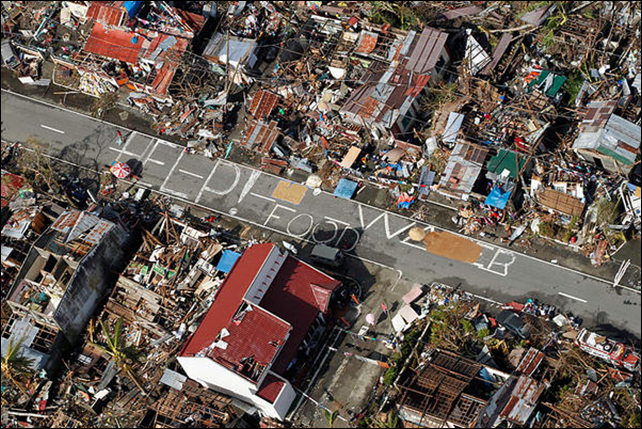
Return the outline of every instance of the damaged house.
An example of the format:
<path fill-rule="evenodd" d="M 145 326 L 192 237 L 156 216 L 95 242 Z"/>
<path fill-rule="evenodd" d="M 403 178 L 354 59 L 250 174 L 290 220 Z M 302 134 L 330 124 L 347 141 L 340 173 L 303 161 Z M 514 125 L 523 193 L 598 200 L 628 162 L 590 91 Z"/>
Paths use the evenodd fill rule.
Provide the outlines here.
<path fill-rule="evenodd" d="M 405 427 L 472 427 L 478 419 L 482 410 L 487 406 L 488 400 L 496 389 L 495 385 L 504 381 L 509 375 L 443 350 L 435 350 L 426 363 L 413 370 L 411 375 L 399 386 L 402 392 L 399 404 L 399 417 L 404 423 Z"/>
<path fill-rule="evenodd" d="M 22 341 L 23 354 L 35 360 L 34 364 L 38 369 L 50 365 L 50 357 L 61 341 L 73 344 L 80 336 L 99 303 L 108 291 L 111 268 L 123 257 L 123 247 L 129 235 L 117 220 L 113 222 L 100 217 L 100 211 L 67 210 L 41 235 L 30 249 L 17 277 L 7 301 L 12 313 L 7 323 L 3 323 L 2 348 L 4 354 L 9 341 Z"/>
<path fill-rule="evenodd" d="M 296 364 L 306 357 L 315 346 L 323 332 L 332 294 L 341 283 L 278 249 L 275 245 L 267 243 L 250 247 L 237 261 L 218 291 L 208 312 L 179 355 L 178 360 L 189 377 L 209 388 L 235 397 L 253 405 L 265 416 L 284 419 L 296 394 L 288 379 L 296 372 Z"/>
<path fill-rule="evenodd" d="M 580 126 L 580 132 L 572 147 L 576 154 L 588 161 L 612 173 L 623 174 L 628 172 L 635 162 L 640 149 L 641 133 L 641 127 L 613 113 L 618 105 L 616 100 L 610 101 L 596 101 L 589 104 L 587 113 Z"/>
<path fill-rule="evenodd" d="M 411 129 L 415 119 L 419 119 L 421 114 L 417 105 L 417 100 L 428 83 L 439 79 L 450 60 L 446 47 L 447 33 L 427 27 L 420 33 L 411 30 L 405 37 L 398 36 L 390 48 L 385 59 L 372 61 L 367 71 L 361 79 L 362 85 L 351 93 L 339 111 L 344 120 L 357 125 L 367 124 L 377 128 L 384 134 L 389 129 L 397 136 L 401 136 Z"/>

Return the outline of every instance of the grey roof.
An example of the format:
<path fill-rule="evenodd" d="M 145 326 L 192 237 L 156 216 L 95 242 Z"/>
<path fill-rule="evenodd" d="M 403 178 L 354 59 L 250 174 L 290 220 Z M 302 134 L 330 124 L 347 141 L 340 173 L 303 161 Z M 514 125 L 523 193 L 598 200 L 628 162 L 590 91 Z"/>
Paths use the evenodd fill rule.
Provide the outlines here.
<path fill-rule="evenodd" d="M 465 115 L 458 113 L 454 112 L 450 112 L 445 130 L 443 134 L 442 140 L 445 142 L 452 143 L 456 142 L 456 139 L 463 122 Z"/>
<path fill-rule="evenodd" d="M 450 156 L 448 163 L 440 181 L 440 186 L 452 192 L 461 193 L 470 193 L 481 171 L 489 151 L 487 148 L 467 143 L 458 143 Z"/>
<path fill-rule="evenodd" d="M 209 41 L 204 51 L 202 56 L 214 61 L 226 62 L 225 59 L 229 51 L 229 63 L 237 64 L 242 60 L 246 59 L 254 48 L 256 41 L 252 39 L 246 39 L 235 36 L 229 36 L 229 47 L 226 39 L 223 34 L 217 33 Z"/>
<path fill-rule="evenodd" d="M 482 8 L 476 5 L 471 5 L 473 6 L 468 6 L 460 8 L 446 11 L 442 15 L 448 20 L 456 19 L 456 18 L 479 14 L 482 10 Z"/>
<path fill-rule="evenodd" d="M 610 157 L 626 165 L 634 164 L 640 146 L 641 134 L 641 127 L 619 116 L 612 113 L 614 109 L 613 102 L 594 102 L 589 105 L 589 112 L 582 124 L 582 130 L 573 145 L 573 149 L 594 150 Z"/>
<path fill-rule="evenodd" d="M 351 93 L 341 108 L 342 112 L 360 116 L 365 119 L 381 123 L 385 126 L 392 126 L 398 118 L 406 113 L 427 81 L 419 79 L 420 75 L 428 75 L 436 65 L 444 48 L 448 34 L 426 26 L 420 35 L 413 31 L 409 31 L 404 40 L 399 39 L 395 41 L 388 54 L 388 59 L 391 63 L 385 69 L 385 64 L 374 60 L 363 78 L 364 84 Z"/>
<path fill-rule="evenodd" d="M 642 87 L 641 89 L 642 83 L 642 76 L 639 72 L 634 78 L 632 83 L 631 86 L 637 89 L 638 93 L 641 93 L 642 91 Z"/>

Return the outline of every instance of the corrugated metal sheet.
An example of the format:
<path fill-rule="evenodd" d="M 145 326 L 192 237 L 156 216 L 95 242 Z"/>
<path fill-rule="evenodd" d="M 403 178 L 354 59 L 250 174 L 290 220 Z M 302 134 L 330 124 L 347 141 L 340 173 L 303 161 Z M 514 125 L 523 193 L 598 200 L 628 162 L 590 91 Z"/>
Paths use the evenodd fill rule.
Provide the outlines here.
<path fill-rule="evenodd" d="M 418 73 L 428 73 L 434 68 L 445 45 L 447 38 L 447 34 L 426 26 L 422 32 L 413 50 L 407 65 L 408 69 Z"/>
<path fill-rule="evenodd" d="M 120 60 L 130 64 L 135 64 L 138 60 L 138 56 L 146 39 L 131 32 L 126 32 L 119 29 L 111 29 L 107 30 L 101 23 L 96 22 L 93 28 L 90 36 L 83 49 L 87 52 L 106 57 Z"/>
<path fill-rule="evenodd" d="M 448 119 L 446 128 L 444 131 L 442 139 L 445 142 L 451 143 L 455 143 L 458 134 L 462 126 L 465 115 L 454 112 L 450 112 Z"/>
<path fill-rule="evenodd" d="M 364 30 L 361 32 L 360 37 L 358 43 L 357 51 L 361 53 L 367 54 L 372 52 L 375 48 L 377 44 L 378 40 L 378 34 Z"/>
<path fill-rule="evenodd" d="M 282 97 L 264 90 L 260 90 L 253 96 L 252 102 L 250 106 L 249 113 L 257 119 L 261 120 L 268 116 L 278 103 Z"/>
<path fill-rule="evenodd" d="M 112 2 L 92 1 L 87 13 L 87 17 L 88 19 L 97 21 L 108 26 L 119 26 L 123 21 L 126 12 L 119 7 L 125 2 L 120 1 Z"/>
<path fill-rule="evenodd" d="M 481 74 L 488 74 L 498 65 L 513 39 L 512 35 L 508 33 L 504 33 L 500 39 L 492 54 L 492 59 L 490 63 L 482 70 Z"/>
<path fill-rule="evenodd" d="M 520 363 L 516 369 L 516 371 L 522 374 L 527 376 L 531 376 L 537 369 L 545 357 L 544 353 L 532 347 L 531 347 L 523 358 Z"/>
<path fill-rule="evenodd" d="M 443 16 L 448 20 L 456 19 L 456 18 L 479 14 L 483 10 L 480 6 L 472 5 L 461 8 L 450 10 L 443 13 Z"/>
<path fill-rule="evenodd" d="M 100 221 L 91 231 L 85 238 L 84 241 L 90 244 L 94 244 L 95 245 L 99 243 L 106 234 L 114 228 L 114 224 L 112 222 L 102 219 Z"/>
<path fill-rule="evenodd" d="M 541 395 L 545 389 L 545 386 L 531 378 L 522 375 L 518 380 L 512 392 L 512 396 L 500 414 L 500 418 L 504 418 L 517 425 L 524 425 L 534 410 Z"/>

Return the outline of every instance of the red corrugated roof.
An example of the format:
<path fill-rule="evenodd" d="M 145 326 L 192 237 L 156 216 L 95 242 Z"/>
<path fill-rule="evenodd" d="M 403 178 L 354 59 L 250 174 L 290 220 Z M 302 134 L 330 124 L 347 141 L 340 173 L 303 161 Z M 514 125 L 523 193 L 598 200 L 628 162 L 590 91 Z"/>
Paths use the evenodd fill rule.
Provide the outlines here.
<path fill-rule="evenodd" d="M 85 51 L 106 57 L 120 60 L 132 64 L 137 63 L 139 53 L 145 39 L 143 37 L 131 32 L 127 32 L 117 29 L 107 29 L 101 23 L 96 22 L 92 30 L 91 34 L 84 47 Z M 137 43 L 131 43 L 133 39 Z"/>
<path fill-rule="evenodd" d="M 87 13 L 87 17 L 88 19 L 97 21 L 110 26 L 117 26 L 121 24 L 125 11 L 120 8 L 124 2 L 122 1 L 109 2 L 103 1 L 92 1 Z"/>
<path fill-rule="evenodd" d="M 227 344 L 226 348 L 215 347 L 208 353 L 209 357 L 230 369 L 241 373 L 244 358 L 251 358 L 256 362 L 265 366 L 269 365 L 280 348 L 285 342 L 291 326 L 260 307 L 250 304 L 242 303 L 236 315 L 225 325 L 229 335 L 221 339 Z M 210 331 L 211 341 L 215 340 L 218 332 Z"/>
<path fill-rule="evenodd" d="M 288 340 L 271 369 L 278 374 L 283 375 L 287 369 L 289 363 L 294 358 L 301 343 L 312 325 L 320 310 L 327 313 L 327 300 L 321 300 L 321 308 L 316 298 L 323 296 L 318 289 L 325 289 L 331 293 L 339 287 L 341 283 L 295 258 L 288 256 L 272 284 L 260 303 L 262 307 L 283 319 L 292 325 L 293 329 Z M 317 289 L 316 295 L 314 289 Z"/>
<path fill-rule="evenodd" d="M 275 94 L 263 90 L 259 90 L 253 97 L 249 111 L 249 113 L 257 119 L 261 120 L 268 116 L 280 101 L 281 97 Z"/>
<path fill-rule="evenodd" d="M 271 404 L 275 402 L 279 394 L 285 385 L 285 382 L 280 379 L 272 374 L 268 374 L 265 379 L 263 383 L 257 393 L 258 396 L 270 402 Z"/>
<path fill-rule="evenodd" d="M 320 311 L 327 314 L 330 295 L 341 283 L 308 265 L 290 256 L 286 258 L 270 287 L 261 301 L 260 306 L 251 305 L 252 311 L 246 313 L 239 323 L 234 323 L 233 319 L 242 305 L 244 296 L 275 244 L 254 245 L 247 250 L 238 261 L 219 290 L 212 306 L 196 331 L 181 352 L 181 356 L 193 356 L 204 350 L 214 342 L 223 328 L 227 329 L 231 335 L 221 339 L 228 344 L 225 350 L 217 347 L 208 352 L 208 356 L 231 369 L 236 370 L 241 358 L 252 357 L 256 361 L 267 365 L 278 351 L 277 344 L 282 344 L 289 330 L 289 336 L 271 369 L 278 374 L 283 374 Z"/>
<path fill-rule="evenodd" d="M 236 312 L 245 294 L 273 247 L 273 244 L 262 244 L 253 246 L 246 250 L 236 263 L 217 293 L 215 300 L 199 327 L 184 347 L 181 356 L 192 356 L 198 353 L 212 343 L 222 328 L 226 327 Z"/>
<path fill-rule="evenodd" d="M 24 178 L 20 176 L 5 172 L 3 172 L 1 182 L 1 204 L 3 208 L 8 205 L 11 199 L 23 186 L 25 182 Z"/>

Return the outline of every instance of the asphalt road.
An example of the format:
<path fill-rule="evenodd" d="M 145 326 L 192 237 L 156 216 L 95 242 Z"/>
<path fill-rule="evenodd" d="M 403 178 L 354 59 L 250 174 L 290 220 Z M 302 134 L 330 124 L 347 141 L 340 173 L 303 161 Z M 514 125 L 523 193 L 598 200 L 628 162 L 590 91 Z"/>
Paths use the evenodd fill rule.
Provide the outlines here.
<path fill-rule="evenodd" d="M 473 263 L 441 257 L 426 251 L 425 246 L 407 240 L 407 231 L 417 225 L 430 232 L 438 228 L 350 200 L 341 199 L 325 192 L 318 192 L 248 167 L 221 160 L 212 161 L 199 155 L 189 155 L 172 143 L 125 129 L 3 90 L 1 102 L 2 114 L 2 139 L 9 141 L 24 141 L 33 138 L 52 156 L 77 164 L 97 169 L 116 160 L 138 164 L 141 185 L 257 225 L 263 226 L 299 239 L 326 243 L 346 249 L 356 256 L 402 271 L 405 278 L 414 282 L 428 283 L 434 281 L 460 286 L 465 290 L 499 302 L 536 298 L 582 316 L 587 326 L 603 326 L 626 330 L 639 337 L 642 331 L 640 293 L 623 288 L 612 288 L 599 279 L 534 258 L 481 242 L 473 242 L 483 247 L 479 258 Z M 118 144 L 118 129 L 122 135 L 122 144 Z M 393 284 L 377 286 L 393 288 Z"/>

